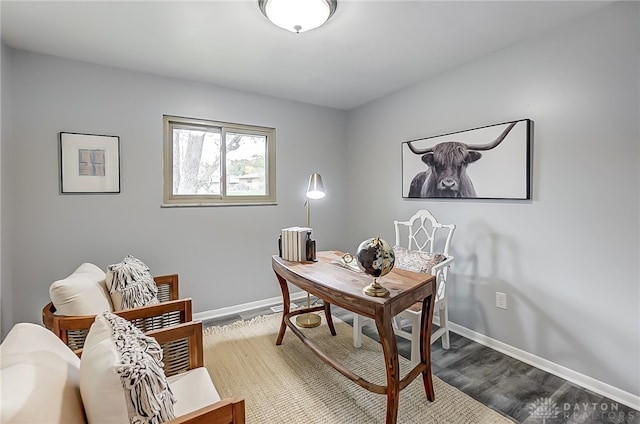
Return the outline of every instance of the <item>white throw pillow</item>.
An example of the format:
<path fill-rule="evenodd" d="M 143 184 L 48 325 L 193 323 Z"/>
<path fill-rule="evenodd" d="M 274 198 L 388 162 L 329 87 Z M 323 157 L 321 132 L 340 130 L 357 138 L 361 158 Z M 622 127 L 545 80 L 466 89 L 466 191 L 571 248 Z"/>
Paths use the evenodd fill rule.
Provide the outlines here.
<path fill-rule="evenodd" d="M 52 302 L 56 309 L 56 314 L 65 316 L 96 315 L 105 311 L 109 311 L 113 310 L 110 297 L 105 286 L 105 272 L 95 265 L 90 263 L 83 263 L 70 275 L 64 279 L 55 281 L 50 287 L 49 291 Z"/>
<path fill-rule="evenodd" d="M 158 303 L 157 294 L 157 287 L 151 275 L 148 267 L 140 260 L 128 254 L 122 262 L 108 266 L 106 276 L 106 286 L 111 297 L 114 311 L 118 311 Z"/>
<path fill-rule="evenodd" d="M 160 423 L 174 418 L 173 404 L 175 400 L 162 368 L 162 351 L 156 340 L 145 335 L 127 321 L 109 312 L 97 316 L 89 331 L 84 346 L 80 368 L 80 389 L 88 423 L 110 424 L 114 423 Z"/>
<path fill-rule="evenodd" d="M 79 387 L 79 377 L 80 359 L 57 337 L 50 331 L 38 325 L 27 323 L 21 323 L 14 326 L 0 346 L 0 379 L 2 386 L 0 393 L 0 422 L 8 424 L 58 423 L 71 424 L 85 424 L 84 412 Z"/>

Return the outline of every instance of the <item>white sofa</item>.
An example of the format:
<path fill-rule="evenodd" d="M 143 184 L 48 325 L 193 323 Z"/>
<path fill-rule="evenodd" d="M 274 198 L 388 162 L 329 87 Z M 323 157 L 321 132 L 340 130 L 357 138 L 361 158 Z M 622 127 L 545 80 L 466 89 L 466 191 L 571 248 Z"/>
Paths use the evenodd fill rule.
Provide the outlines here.
<path fill-rule="evenodd" d="M 67 345 L 52 332 L 38 325 L 27 323 L 21 323 L 15 325 L 0 346 L 0 380 L 2 384 L 0 399 L 0 423 L 46 424 L 50 423 L 73 424 L 87 423 L 90 414 L 85 412 L 85 406 L 80 388 L 81 360 Z M 215 423 L 245 423 L 244 400 L 236 397 L 221 400 L 202 362 L 202 325 L 198 322 L 192 322 L 166 329 L 158 330 L 148 333 L 162 345 L 167 342 L 186 338 L 189 344 L 189 369 L 166 378 L 176 401 L 173 406 L 176 419 L 167 422 L 174 424 L 202 422 Z M 114 415 L 103 404 L 103 414 Z M 98 421 L 114 422 L 105 416 Z M 105 381 L 94 381 L 99 385 Z"/>

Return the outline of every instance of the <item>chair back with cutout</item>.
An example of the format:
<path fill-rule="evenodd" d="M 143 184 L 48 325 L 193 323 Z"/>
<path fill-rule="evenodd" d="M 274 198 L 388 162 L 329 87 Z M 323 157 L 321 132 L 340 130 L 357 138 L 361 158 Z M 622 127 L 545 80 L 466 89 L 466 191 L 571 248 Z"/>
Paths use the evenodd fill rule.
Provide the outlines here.
<path fill-rule="evenodd" d="M 441 253 L 448 257 L 451 256 L 449 252 L 451 242 L 456 226 L 453 224 L 441 224 L 436 219 L 428 210 L 420 210 L 407 221 L 394 221 L 395 231 L 395 245 L 422 252 L 427 252 L 431 254 L 437 253 Z M 406 244 L 402 243 L 402 239 L 401 235 L 406 233 Z"/>

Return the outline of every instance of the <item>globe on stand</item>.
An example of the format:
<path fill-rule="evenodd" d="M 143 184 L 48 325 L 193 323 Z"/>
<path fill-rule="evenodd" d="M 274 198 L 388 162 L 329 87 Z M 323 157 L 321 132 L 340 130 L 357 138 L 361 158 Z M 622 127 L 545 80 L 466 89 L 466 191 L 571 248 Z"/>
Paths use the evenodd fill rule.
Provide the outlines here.
<path fill-rule="evenodd" d="M 385 297 L 389 295 L 389 291 L 378 283 L 377 279 L 382 276 L 388 274 L 393 268 L 395 260 L 395 255 L 393 249 L 389 243 L 378 237 L 365 240 L 357 247 L 356 260 L 359 267 L 363 272 L 374 277 L 372 283 L 362 290 L 367 295 L 377 297 Z"/>

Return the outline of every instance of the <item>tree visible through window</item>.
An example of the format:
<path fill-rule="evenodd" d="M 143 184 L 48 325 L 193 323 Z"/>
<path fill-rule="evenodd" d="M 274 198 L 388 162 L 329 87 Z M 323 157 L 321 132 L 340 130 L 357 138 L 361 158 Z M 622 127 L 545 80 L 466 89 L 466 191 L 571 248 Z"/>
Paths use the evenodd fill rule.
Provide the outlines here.
<path fill-rule="evenodd" d="M 164 116 L 165 145 L 165 178 L 164 203 L 170 205 L 198 205 L 275 203 L 275 129 L 268 128 L 168 116 Z"/>

